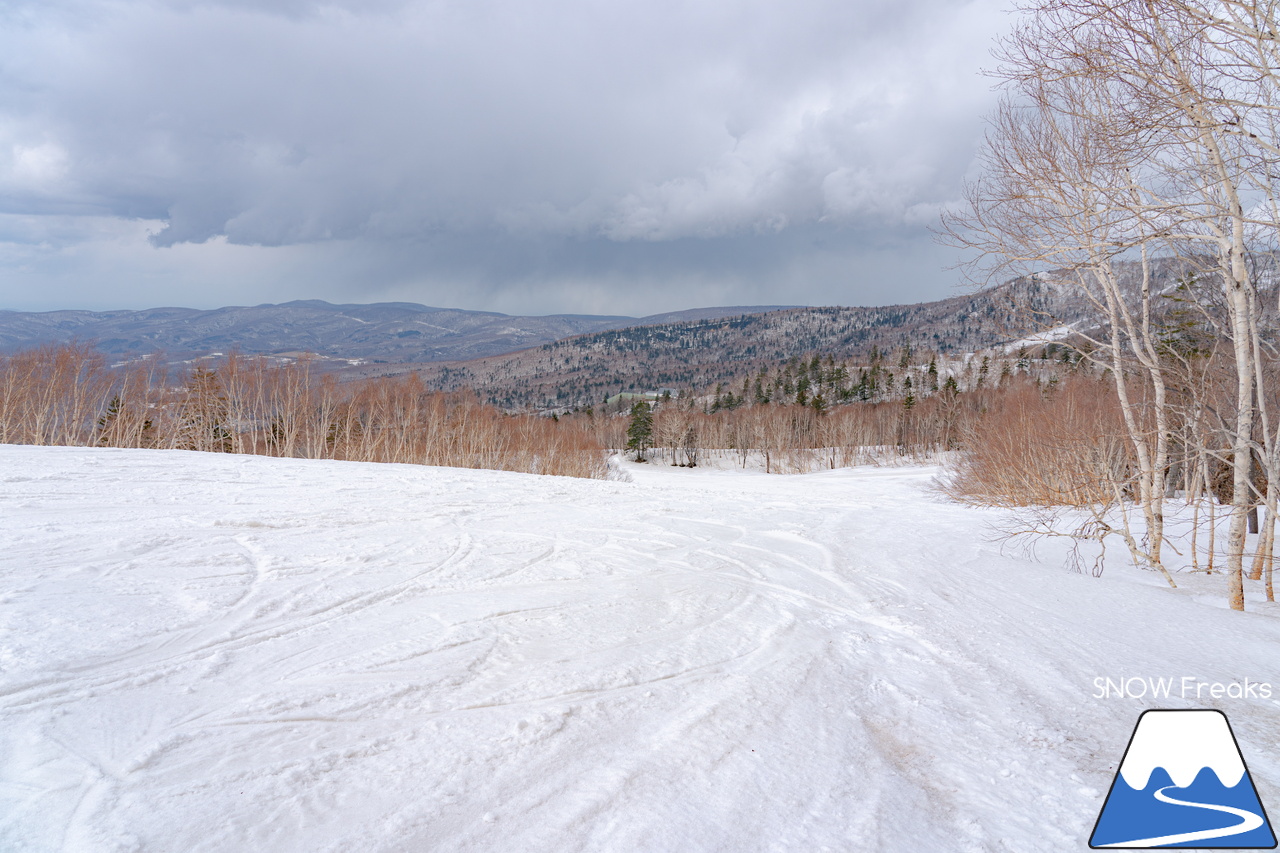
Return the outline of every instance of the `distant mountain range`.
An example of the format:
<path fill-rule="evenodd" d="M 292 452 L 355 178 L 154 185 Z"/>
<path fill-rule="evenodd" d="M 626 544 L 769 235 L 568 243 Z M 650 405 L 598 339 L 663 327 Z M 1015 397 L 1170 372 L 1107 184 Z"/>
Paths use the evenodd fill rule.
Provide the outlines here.
<path fill-rule="evenodd" d="M 1015 279 L 971 293 L 925 303 L 869 307 L 792 308 L 760 313 L 599 331 L 575 336 L 519 352 L 456 363 L 424 365 L 416 369 L 431 386 L 449 390 L 475 388 L 488 401 L 505 408 L 557 409 L 593 404 L 620 392 L 688 389 L 704 394 L 720 384 L 733 391 L 752 370 L 774 369 L 792 357 L 828 356 L 851 365 L 864 364 L 874 348 L 896 358 L 904 346 L 913 349 L 916 364 L 928 362 L 930 352 L 951 360 L 985 350 L 997 358 L 1013 356 L 1018 350 L 1071 339 L 1077 333 L 1099 333 L 1099 309 L 1084 296 L 1079 282 L 1061 270 Z M 1185 262 L 1166 258 L 1151 260 L 1155 293 L 1170 297 L 1187 270 Z M 1141 266 L 1123 261 L 1116 265 L 1122 290 L 1130 300 L 1136 300 L 1141 280 Z M 1158 299 L 1155 308 L 1157 322 L 1179 305 L 1174 299 Z"/>
<path fill-rule="evenodd" d="M 995 347 L 1056 329 L 1043 340 L 1064 338 L 1072 328 L 1083 328 L 1093 313 L 1074 285 L 1049 275 L 1021 278 L 971 294 L 925 303 L 870 307 L 806 307 L 605 330 L 574 336 L 522 351 L 463 362 L 401 367 L 377 372 L 417 371 L 431 386 L 449 390 L 476 388 L 487 401 L 506 408 L 558 408 L 594 404 L 617 392 L 688 388 L 703 393 L 719 384 L 739 382 L 748 371 L 774 367 L 792 357 L 817 354 L 855 362 L 866 358 L 874 348 L 887 353 L 907 346 L 919 353 L 934 352 L 946 357 Z"/>
<path fill-rule="evenodd" d="M 419 363 L 464 360 L 507 353 L 579 334 L 629 327 L 713 319 L 776 310 L 785 306 L 722 307 L 665 313 L 641 318 L 620 316 L 562 315 L 523 317 L 494 313 L 430 307 L 411 303 L 332 304 L 315 299 L 287 303 L 213 309 L 165 308 L 97 312 L 74 310 L 43 312 L 0 311 L 0 351 L 15 351 L 49 343 L 91 342 L 106 354 L 164 353 L 175 358 L 236 350 L 250 354 L 314 353 L 327 358 L 370 362 Z"/>
<path fill-rule="evenodd" d="M 749 371 L 774 368 L 791 357 L 821 355 L 857 364 L 874 350 L 932 352 L 945 358 L 993 348 L 1013 348 L 1069 338 L 1073 331 L 1096 330 L 1096 310 L 1064 274 L 1051 272 L 1016 279 L 971 293 L 926 303 L 868 307 L 753 306 L 704 308 L 642 317 L 571 315 L 526 317 L 397 303 L 335 305 L 316 300 L 210 310 L 164 308 L 136 311 L 0 312 L 0 353 L 77 339 L 116 355 L 164 352 L 172 362 L 228 351 L 283 356 L 316 355 L 322 368 L 353 377 L 419 373 L 431 387 L 452 390 L 474 388 L 486 400 L 506 408 L 556 409 L 592 404 L 619 392 L 685 388 L 702 391 L 741 380 Z M 1159 292 L 1171 292 L 1186 266 L 1167 260 L 1153 262 Z M 1120 265 L 1126 291 L 1137 291 L 1139 266 Z"/>

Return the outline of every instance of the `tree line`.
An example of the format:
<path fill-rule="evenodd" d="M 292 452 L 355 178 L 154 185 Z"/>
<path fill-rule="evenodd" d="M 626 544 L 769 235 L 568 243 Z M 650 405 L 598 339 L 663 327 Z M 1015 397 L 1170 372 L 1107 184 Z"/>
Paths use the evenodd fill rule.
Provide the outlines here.
<path fill-rule="evenodd" d="M 152 356 L 112 366 L 89 345 L 46 346 L 0 358 L 0 443 L 172 449 L 325 459 L 411 463 L 601 478 L 607 471 L 605 451 L 586 422 L 559 422 L 531 415 L 509 415 L 478 402 L 473 394 L 430 391 L 416 375 L 340 382 L 331 375 L 315 375 L 307 361 L 282 363 L 263 357 L 229 356 L 214 365 L 171 371 Z"/>
<path fill-rule="evenodd" d="M 1246 535 L 1252 508 L 1265 505 L 1264 550 L 1273 546 L 1280 466 L 1280 424 L 1268 378 L 1275 367 L 1276 237 L 1280 222 L 1279 49 L 1275 0 L 1025 0 L 1018 25 L 997 47 L 1002 102 L 990 121 L 982 178 L 969 186 L 966 208 L 943 223 L 952 240 L 975 250 L 975 267 L 990 273 L 1042 274 L 1049 270 L 1093 306 L 1097 326 L 1087 339 L 1089 358 L 1109 369 L 1132 473 L 1125 482 L 1143 519 L 1143 537 L 1128 543 L 1137 560 L 1175 582 L 1164 567 L 1164 501 L 1179 473 L 1178 459 L 1190 456 L 1227 467 L 1230 523 L 1226 546 L 1230 607 L 1243 610 Z M 1153 270 L 1171 258 L 1182 267 L 1176 289 L 1159 286 Z M 1170 296 L 1180 300 L 1182 321 L 1169 325 L 1158 308 Z M 1125 264 L 1140 271 L 1128 281 L 1122 273 Z"/>

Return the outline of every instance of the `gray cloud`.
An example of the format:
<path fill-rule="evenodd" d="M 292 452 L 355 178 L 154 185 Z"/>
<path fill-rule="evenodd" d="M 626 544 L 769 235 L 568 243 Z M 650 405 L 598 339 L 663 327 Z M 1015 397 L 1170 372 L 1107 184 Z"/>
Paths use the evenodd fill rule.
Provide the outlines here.
<path fill-rule="evenodd" d="M 976 72 L 1002 19 L 993 2 L 848 2 L 607 4 L 585 0 L 314 3 L 301 0 L 84 0 L 60 2 L 0 4 L 0 272 L 0 297 L 17 306 L 41 281 L 49 307 L 102 301 L 105 290 L 120 304 L 152 304 L 167 279 L 172 303 L 215 304 L 210 270 L 237 270 L 243 283 L 224 283 L 228 297 L 253 292 L 263 301 L 306 296 L 355 300 L 389 297 L 500 310 L 636 310 L 638 289 L 661 310 L 707 302 L 869 302 L 936 297 L 954 278 L 941 269 L 947 253 L 928 247 L 927 228 L 959 191 L 992 96 Z"/>

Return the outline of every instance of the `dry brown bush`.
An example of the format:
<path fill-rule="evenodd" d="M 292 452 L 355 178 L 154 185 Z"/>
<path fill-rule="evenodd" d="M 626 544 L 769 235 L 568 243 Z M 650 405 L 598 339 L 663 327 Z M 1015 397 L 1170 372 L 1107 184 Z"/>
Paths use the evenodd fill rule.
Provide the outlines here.
<path fill-rule="evenodd" d="M 1122 498 L 1131 476 L 1132 462 L 1123 419 L 1112 387 L 1092 378 L 1071 379 L 1048 394 L 1031 384 L 1022 384 L 992 396 L 986 413 L 962 430 L 964 449 L 947 488 L 952 496 L 968 502 L 999 506 L 1107 506 Z"/>
<path fill-rule="evenodd" d="M 146 447 L 494 469 L 603 479 L 608 474 L 604 450 L 586 419 L 560 422 L 532 415 L 506 415 L 476 401 L 474 396 L 431 391 L 414 375 L 337 384 L 330 376 L 315 380 L 307 363 L 278 364 L 267 359 L 232 355 L 217 365 L 201 366 L 171 380 L 149 359 L 110 369 L 90 345 L 45 347 L 0 358 L 0 443 Z"/>

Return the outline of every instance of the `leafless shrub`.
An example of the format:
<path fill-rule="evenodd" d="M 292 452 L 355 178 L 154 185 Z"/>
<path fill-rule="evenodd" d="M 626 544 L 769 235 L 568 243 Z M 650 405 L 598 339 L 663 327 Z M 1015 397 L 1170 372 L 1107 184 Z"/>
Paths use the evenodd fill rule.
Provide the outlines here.
<path fill-rule="evenodd" d="M 483 468 L 595 478 L 607 476 L 605 454 L 588 418 L 562 422 L 531 415 L 505 415 L 467 395 L 433 392 L 414 375 L 341 384 L 328 377 L 315 381 L 306 362 L 281 364 L 259 357 L 230 356 L 218 364 L 197 367 L 171 384 L 152 358 L 112 368 L 87 344 L 39 348 L 0 359 L 0 443 L 146 447 Z"/>
<path fill-rule="evenodd" d="M 1117 531 L 1100 515 L 1093 512 L 1082 515 L 1076 510 L 1058 506 L 1035 506 L 1023 508 L 1016 514 L 993 524 L 993 540 L 999 543 L 1002 549 L 1015 544 L 1020 545 L 1028 557 L 1034 557 L 1037 544 L 1047 540 L 1066 539 L 1069 543 L 1067 566 L 1072 572 L 1100 577 L 1105 569 L 1106 539 Z"/>
<path fill-rule="evenodd" d="M 992 408 L 963 431 L 964 449 L 946 491 L 958 500 L 992 506 L 1112 506 L 1130 487 L 1132 462 L 1129 456 L 1121 413 L 1110 389 L 1094 380 L 1084 379 L 1072 381 L 1048 396 L 1032 386 L 1022 386 L 992 398 Z"/>

